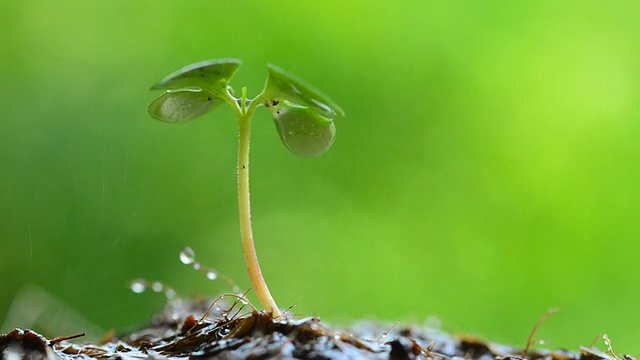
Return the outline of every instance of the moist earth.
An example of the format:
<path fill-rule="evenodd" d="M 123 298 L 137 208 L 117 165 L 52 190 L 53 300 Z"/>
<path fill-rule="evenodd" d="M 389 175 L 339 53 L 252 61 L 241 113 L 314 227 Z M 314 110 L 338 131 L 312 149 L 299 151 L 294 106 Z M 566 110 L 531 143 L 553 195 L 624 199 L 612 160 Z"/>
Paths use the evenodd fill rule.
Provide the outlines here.
<path fill-rule="evenodd" d="M 606 353 L 592 347 L 579 347 L 579 351 L 524 349 L 490 343 L 471 336 L 454 336 L 441 331 L 419 327 L 406 326 L 388 327 L 372 323 L 358 325 L 349 331 L 334 329 L 324 324 L 316 317 L 297 318 L 285 315 L 276 319 L 266 312 L 248 308 L 237 302 L 225 308 L 218 306 L 209 311 L 210 303 L 202 300 L 175 299 L 168 302 L 164 309 L 153 317 L 149 326 L 140 330 L 120 335 L 108 334 L 101 342 L 94 344 L 78 344 L 71 341 L 82 334 L 49 339 L 31 330 L 15 329 L 8 333 L 0 336 L 0 353 L 4 359 L 235 359 L 424 359 L 497 359 L 514 360 L 518 359 L 581 360 L 635 360 L 630 355 L 616 356 L 611 349 Z"/>

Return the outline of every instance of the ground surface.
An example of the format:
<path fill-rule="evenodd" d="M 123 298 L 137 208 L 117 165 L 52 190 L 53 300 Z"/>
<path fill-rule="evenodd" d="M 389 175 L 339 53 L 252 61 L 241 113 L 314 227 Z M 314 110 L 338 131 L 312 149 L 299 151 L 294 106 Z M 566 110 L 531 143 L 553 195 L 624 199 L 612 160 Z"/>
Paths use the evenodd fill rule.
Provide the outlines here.
<path fill-rule="evenodd" d="M 456 358 L 479 359 L 496 359 L 607 360 L 615 360 L 613 353 L 605 353 L 592 348 L 579 348 L 580 352 L 535 350 L 525 350 L 488 343 L 468 336 L 453 336 L 442 332 L 419 328 L 405 327 L 383 328 L 374 324 L 365 326 L 361 325 L 350 331 L 337 330 L 327 327 L 316 318 L 287 319 L 275 319 L 267 313 L 254 311 L 237 302 L 223 310 L 216 305 L 203 321 L 199 321 L 208 306 L 206 302 L 179 299 L 169 302 L 165 309 L 154 317 L 149 328 L 119 336 L 108 334 L 100 344 L 75 344 L 67 337 L 48 339 L 32 331 L 17 329 L 0 336 L 0 353 L 4 359 L 178 359 L 186 358 L 197 359 L 417 359 L 427 358 L 444 359 Z M 621 356 L 625 360 L 632 360 L 631 356 Z"/>

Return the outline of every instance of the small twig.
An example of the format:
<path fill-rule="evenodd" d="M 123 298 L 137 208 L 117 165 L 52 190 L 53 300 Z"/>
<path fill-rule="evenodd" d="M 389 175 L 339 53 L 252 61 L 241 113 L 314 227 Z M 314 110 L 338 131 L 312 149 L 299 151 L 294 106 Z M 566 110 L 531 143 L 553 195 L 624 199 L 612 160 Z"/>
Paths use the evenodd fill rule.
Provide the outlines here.
<path fill-rule="evenodd" d="M 376 341 L 379 345 L 382 339 L 387 337 L 389 333 L 394 328 L 399 324 L 400 320 L 397 320 L 391 327 L 381 334 L 379 338 Z"/>
<path fill-rule="evenodd" d="M 590 348 L 594 348 L 598 340 L 600 340 L 604 334 L 598 334 L 595 338 L 589 345 L 588 347 Z"/>
<path fill-rule="evenodd" d="M 52 346 L 60 342 L 64 341 L 78 338 L 82 337 L 86 335 L 86 333 L 82 333 L 74 335 L 57 337 L 48 341 L 49 346 Z"/>
<path fill-rule="evenodd" d="M 527 355 L 529 350 L 533 343 L 535 335 L 540 327 L 550 315 L 558 312 L 559 310 L 558 308 L 555 308 L 548 310 L 538 321 L 531 332 L 529 337 L 525 348 L 522 354 L 523 359 L 524 357 L 525 359 Z"/>
<path fill-rule="evenodd" d="M 274 319 L 278 318 L 282 318 L 284 315 L 298 305 L 295 303 L 294 303 L 284 310 L 280 315 L 276 316 L 274 316 Z"/>
<path fill-rule="evenodd" d="M 242 303 L 240 299 L 236 299 L 230 308 L 225 311 L 226 315 L 225 314 L 225 319 L 228 321 L 237 318 L 241 311 L 244 310 L 245 305 L 243 303 L 242 305 L 238 307 L 237 311 L 230 317 L 226 316 L 240 303 Z M 251 290 L 249 289 L 248 289 L 242 294 L 242 298 L 246 298 L 247 293 Z"/>
<path fill-rule="evenodd" d="M 610 353 L 614 358 L 614 359 L 619 360 L 612 348 L 611 342 L 607 335 L 606 334 L 602 334 L 602 338 L 604 339 L 604 342 L 608 349 Z"/>
<path fill-rule="evenodd" d="M 414 348 L 414 354 L 416 350 L 417 350 L 419 354 L 429 358 L 434 358 L 432 357 L 439 356 L 444 357 L 444 355 L 435 353 L 432 352 L 437 342 L 436 340 L 432 340 L 429 345 L 425 348 L 419 345 L 417 341 L 415 339 L 411 338 L 409 339 L 413 342 Z"/>
<path fill-rule="evenodd" d="M 238 303 L 240 303 L 240 298 L 237 298 L 233 303 L 230 308 L 225 310 L 223 314 L 225 317 L 226 318 L 229 313 L 231 313 Z M 250 288 L 249 287 L 241 296 L 241 297 L 246 299 L 246 296 L 250 290 Z M 211 309 L 211 305 L 205 314 L 206 316 Z M 242 305 L 239 310 L 240 311 L 243 307 Z M 232 319 L 235 315 L 231 317 Z"/>
<path fill-rule="evenodd" d="M 604 355 L 600 350 L 596 348 L 596 344 L 598 340 L 603 339 L 608 351 L 615 360 L 636 360 L 628 354 L 624 354 L 621 358 L 617 356 L 611 345 L 611 340 L 609 339 L 607 334 L 602 333 L 597 335 L 596 337 L 590 344 L 587 348 L 580 348 L 584 352 L 590 353 L 589 351 L 597 351 Z"/>
<path fill-rule="evenodd" d="M 224 298 L 229 297 L 233 297 L 244 303 L 245 302 L 255 311 L 253 312 L 258 312 L 258 309 L 245 298 L 246 295 L 250 289 L 248 289 L 244 294 L 240 295 L 233 293 L 226 293 L 219 296 L 214 300 L 199 320 L 187 331 L 185 335 L 189 335 L 193 329 L 203 321 L 211 310 L 215 304 Z M 234 304 L 232 308 L 236 305 Z"/>

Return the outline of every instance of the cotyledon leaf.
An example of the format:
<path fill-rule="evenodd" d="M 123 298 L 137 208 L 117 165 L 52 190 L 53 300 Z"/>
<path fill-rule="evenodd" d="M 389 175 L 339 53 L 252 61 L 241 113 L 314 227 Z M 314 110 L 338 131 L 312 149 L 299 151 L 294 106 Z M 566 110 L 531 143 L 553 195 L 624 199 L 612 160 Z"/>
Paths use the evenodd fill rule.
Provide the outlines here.
<path fill-rule="evenodd" d="M 219 95 L 223 95 L 226 90 L 227 85 L 232 76 L 234 75 L 241 63 L 239 59 L 227 58 L 221 59 L 207 60 L 195 63 L 182 68 L 168 75 L 158 83 L 151 88 L 151 90 L 177 90 L 196 87 L 213 92 Z"/>
<path fill-rule="evenodd" d="M 315 111 L 322 116 L 332 119 L 338 116 L 344 116 L 345 114 L 341 107 L 325 95 L 311 85 L 278 67 L 272 64 L 268 64 L 268 77 L 262 97 L 272 100 L 280 101 L 285 100 L 291 103 L 307 107 Z"/>
<path fill-rule="evenodd" d="M 186 90 L 168 91 L 153 101 L 148 108 L 150 115 L 159 120 L 170 122 L 180 122 L 192 120 L 202 115 L 210 110 L 214 107 L 224 102 L 222 98 L 214 97 L 209 93 L 198 89 L 184 89 Z"/>
<path fill-rule="evenodd" d="M 285 146 L 293 153 L 299 156 L 306 157 L 315 157 L 321 155 L 329 149 L 335 140 L 335 126 L 332 120 L 324 117 L 308 107 L 298 106 L 284 101 L 275 106 L 270 107 L 280 137 Z"/>

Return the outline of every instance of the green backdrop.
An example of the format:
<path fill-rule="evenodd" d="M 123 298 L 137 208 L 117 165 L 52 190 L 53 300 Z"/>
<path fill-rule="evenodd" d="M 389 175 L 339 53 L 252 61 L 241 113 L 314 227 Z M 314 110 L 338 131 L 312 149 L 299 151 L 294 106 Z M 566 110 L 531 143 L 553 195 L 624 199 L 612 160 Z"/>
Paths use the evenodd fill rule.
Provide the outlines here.
<path fill-rule="evenodd" d="M 196 121 L 177 125 L 153 121 L 146 112 L 147 104 L 159 94 L 147 91 L 152 84 L 179 67 L 204 59 L 236 56 L 245 62 L 230 84 L 238 89 L 245 85 L 254 96 L 264 85 L 267 63 L 272 62 L 322 89 L 345 109 L 348 116 L 337 123 L 337 142 L 328 153 L 317 159 L 296 158 L 281 145 L 268 111 L 258 111 L 253 127 L 252 160 L 253 219 L 258 254 L 273 295 L 282 308 L 296 303 L 295 314 L 319 315 L 332 324 L 345 325 L 356 319 L 423 324 L 435 316 L 446 330 L 475 334 L 497 341 L 523 346 L 536 320 L 550 307 L 563 310 L 549 319 L 538 334 L 551 347 L 573 348 L 590 343 L 599 333 L 607 333 L 616 349 L 637 355 L 639 338 L 640 148 L 640 41 L 639 2 L 611 2 L 415 1 L 77 1 L 51 2 L 32 0 L 0 4 L 0 110 L 0 323 L 4 332 L 15 326 L 36 328 L 53 337 L 89 329 L 94 339 L 110 328 L 120 331 L 142 326 L 163 303 L 161 294 L 132 294 L 127 283 L 136 277 L 163 281 L 183 295 L 220 293 L 227 288 L 180 264 L 177 254 L 184 245 L 193 247 L 199 260 L 248 287 L 238 230 L 235 179 L 236 124 L 231 110 L 223 107 Z"/>

